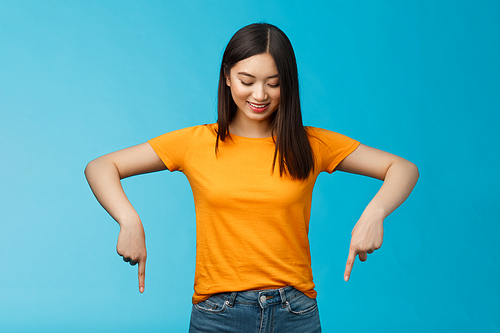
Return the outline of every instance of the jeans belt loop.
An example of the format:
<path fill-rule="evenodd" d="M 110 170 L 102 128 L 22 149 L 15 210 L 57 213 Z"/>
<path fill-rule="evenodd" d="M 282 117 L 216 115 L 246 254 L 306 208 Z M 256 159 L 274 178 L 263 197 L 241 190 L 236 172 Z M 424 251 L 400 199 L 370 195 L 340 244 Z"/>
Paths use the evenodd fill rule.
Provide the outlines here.
<path fill-rule="evenodd" d="M 228 306 L 229 305 L 231 307 L 235 306 L 234 305 L 237 294 L 237 292 L 232 292 L 231 295 L 229 302 Z"/>
<path fill-rule="evenodd" d="M 285 293 L 284 288 L 280 288 L 278 289 L 279 291 L 282 303 L 282 307 L 285 307 L 287 303 L 286 297 Z"/>

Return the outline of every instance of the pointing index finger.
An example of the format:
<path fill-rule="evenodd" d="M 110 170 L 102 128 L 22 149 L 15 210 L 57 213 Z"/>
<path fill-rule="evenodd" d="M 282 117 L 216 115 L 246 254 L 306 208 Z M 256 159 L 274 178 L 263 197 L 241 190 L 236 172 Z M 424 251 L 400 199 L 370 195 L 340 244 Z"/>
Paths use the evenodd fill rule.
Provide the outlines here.
<path fill-rule="evenodd" d="M 347 282 L 349 280 L 354 263 L 356 256 L 356 252 L 351 248 L 349 252 L 348 260 L 347 260 L 345 272 L 344 276 L 344 280 Z"/>
<path fill-rule="evenodd" d="M 140 260 L 138 263 L 138 271 L 139 289 L 140 293 L 143 293 L 145 288 L 145 264 L 146 264 L 145 260 Z"/>

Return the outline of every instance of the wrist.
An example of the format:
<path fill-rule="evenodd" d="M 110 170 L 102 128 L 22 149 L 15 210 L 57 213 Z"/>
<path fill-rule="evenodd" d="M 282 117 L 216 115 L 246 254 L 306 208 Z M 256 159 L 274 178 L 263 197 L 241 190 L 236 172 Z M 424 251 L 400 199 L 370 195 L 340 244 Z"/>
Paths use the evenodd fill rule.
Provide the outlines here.
<path fill-rule="evenodd" d="M 379 221 L 383 223 L 384 219 L 386 218 L 388 214 L 386 210 L 384 208 L 380 207 L 367 207 L 363 213 L 361 218 L 367 218 L 368 220 L 375 221 Z"/>
<path fill-rule="evenodd" d="M 139 216 L 136 214 L 132 214 L 134 215 L 129 215 L 121 217 L 117 219 L 116 220 L 120 226 L 121 227 L 127 227 L 141 225 L 142 227 L 142 223 Z"/>

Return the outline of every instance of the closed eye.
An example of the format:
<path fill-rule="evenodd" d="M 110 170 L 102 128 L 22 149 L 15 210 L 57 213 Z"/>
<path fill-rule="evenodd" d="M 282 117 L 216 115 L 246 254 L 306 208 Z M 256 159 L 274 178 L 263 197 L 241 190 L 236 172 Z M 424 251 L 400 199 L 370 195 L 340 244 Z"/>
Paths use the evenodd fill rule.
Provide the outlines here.
<path fill-rule="evenodd" d="M 251 86 L 252 84 L 253 83 L 248 83 L 240 80 L 241 83 L 246 86 Z"/>

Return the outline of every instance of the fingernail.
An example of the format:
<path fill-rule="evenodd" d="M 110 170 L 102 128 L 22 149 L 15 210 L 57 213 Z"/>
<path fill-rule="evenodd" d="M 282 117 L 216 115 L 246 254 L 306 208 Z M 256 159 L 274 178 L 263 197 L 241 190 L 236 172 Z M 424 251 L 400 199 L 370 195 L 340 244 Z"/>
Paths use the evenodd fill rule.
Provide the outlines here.
<path fill-rule="evenodd" d="M 144 291 L 144 287 L 140 287 L 140 293 L 143 293 Z"/>
<path fill-rule="evenodd" d="M 346 274 L 344 278 L 346 282 L 347 282 L 349 278 L 348 274 L 347 276 Z"/>

